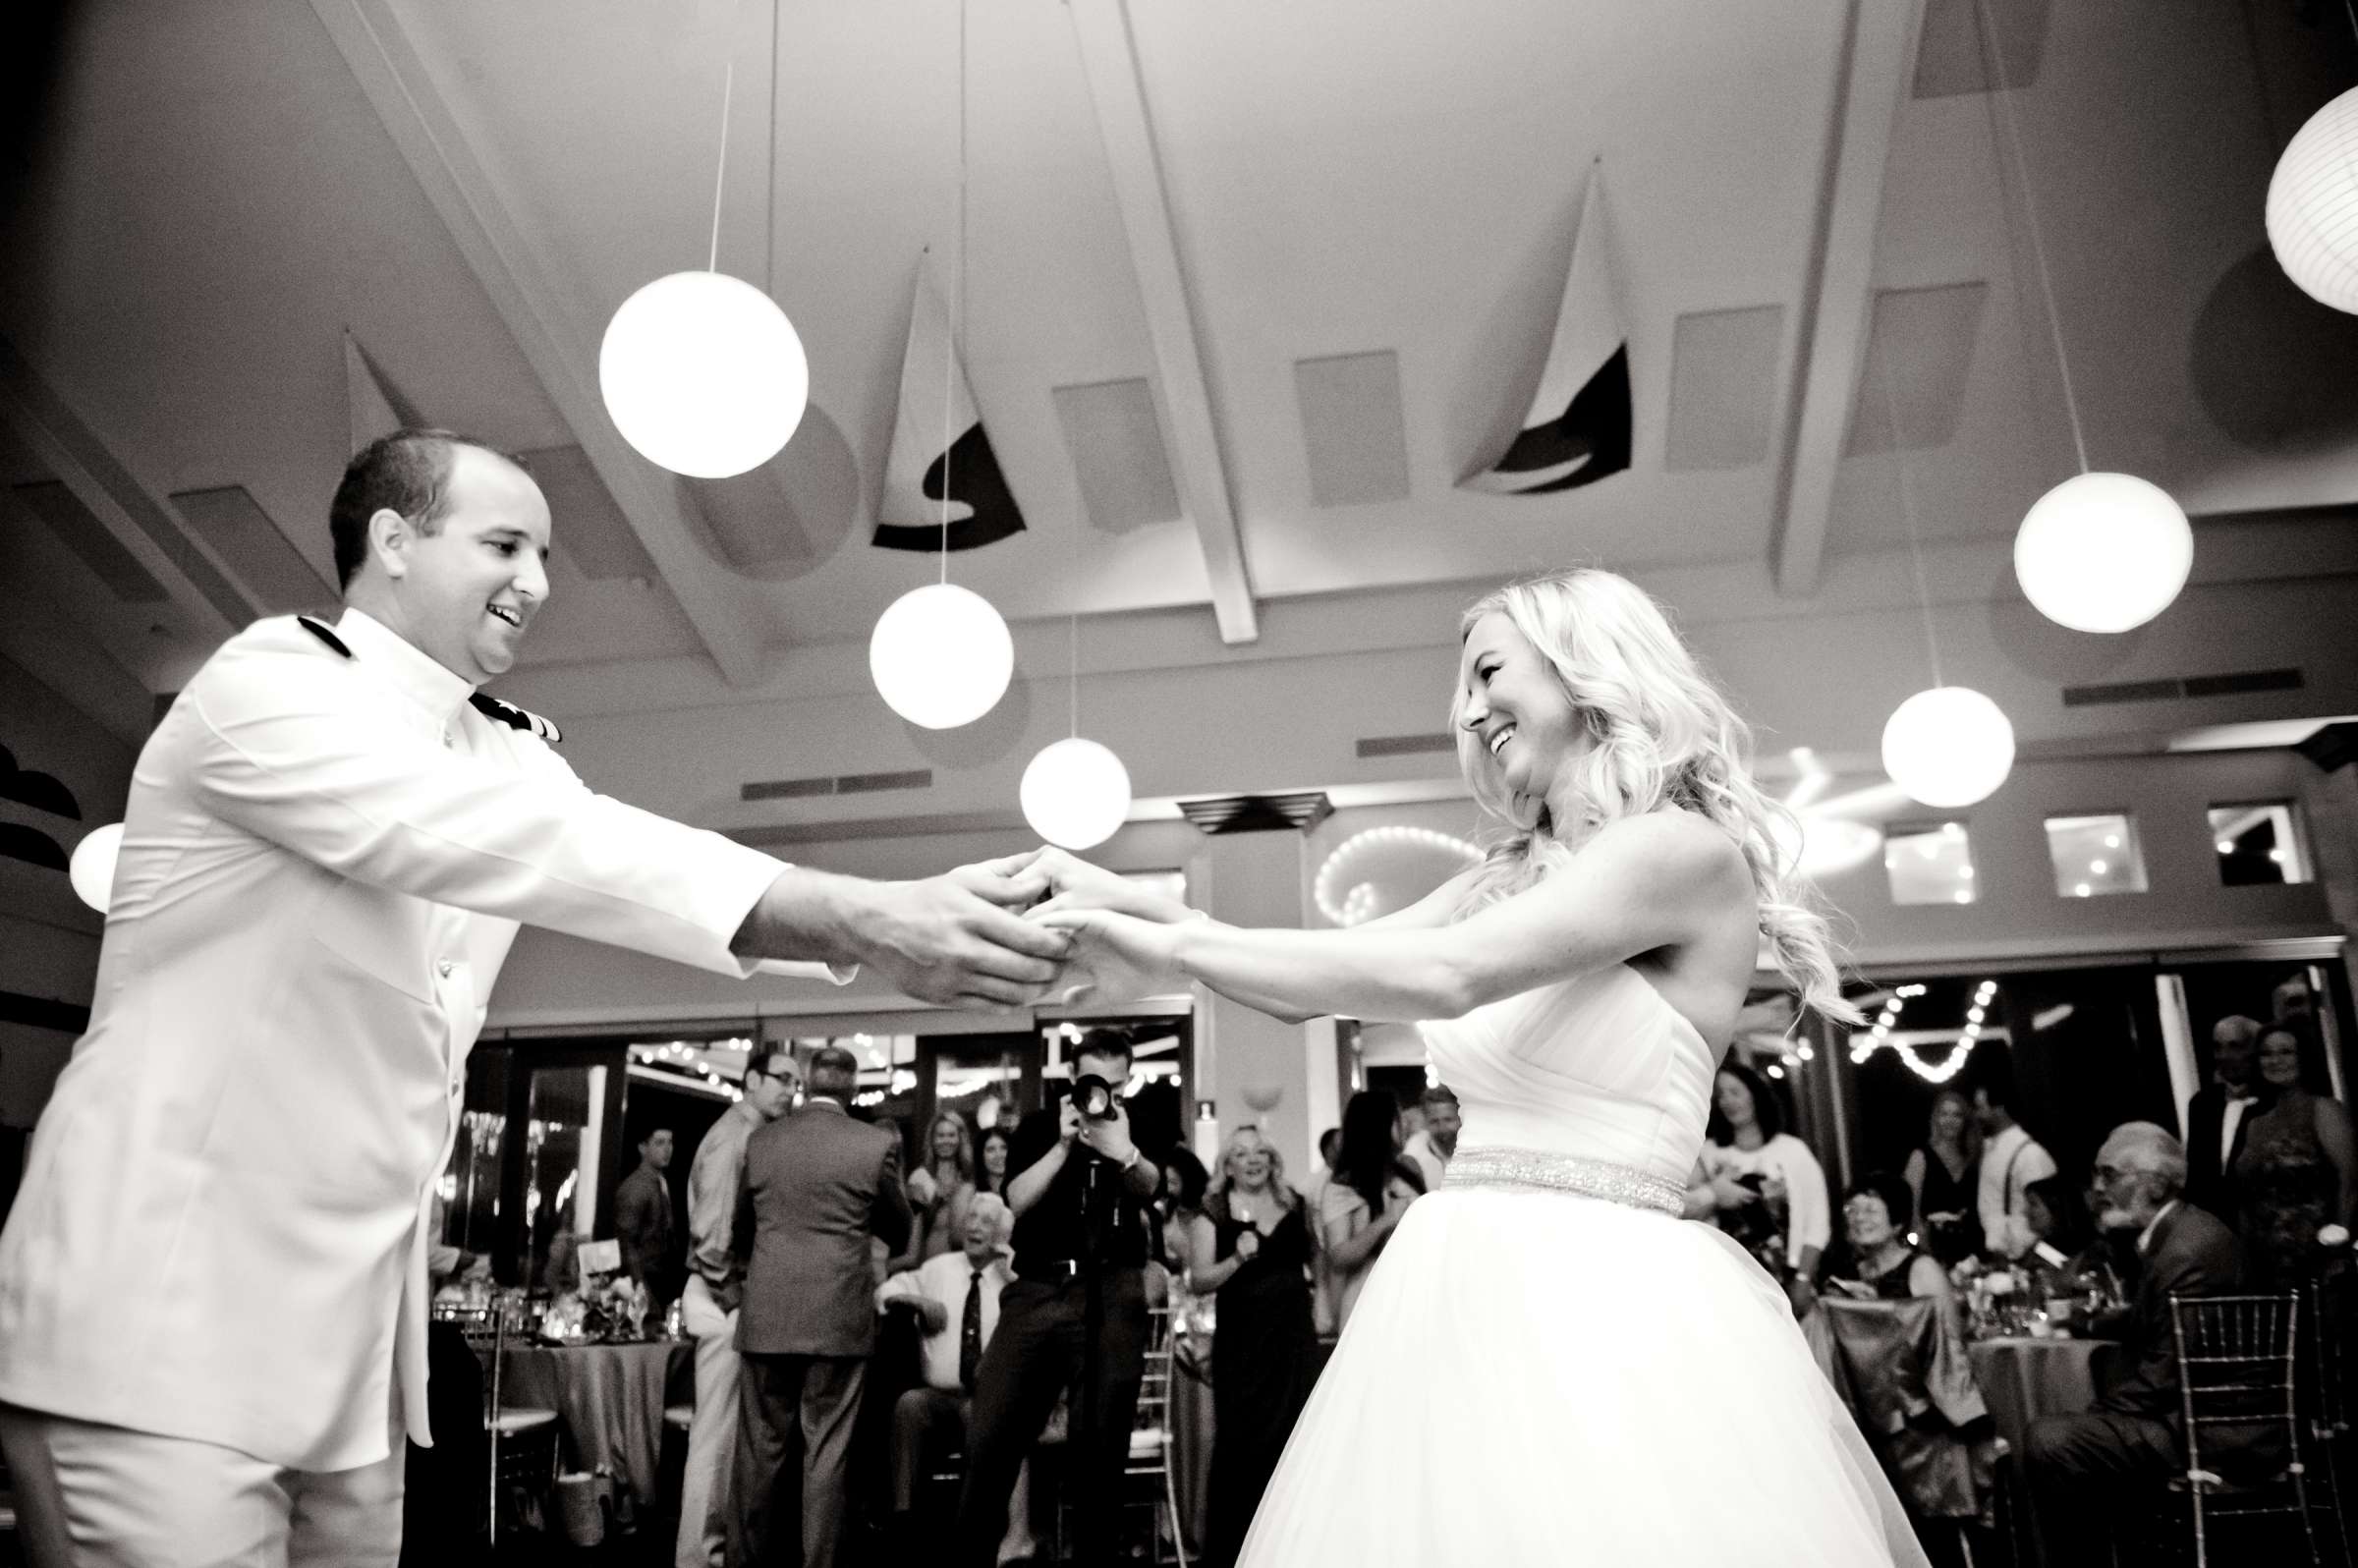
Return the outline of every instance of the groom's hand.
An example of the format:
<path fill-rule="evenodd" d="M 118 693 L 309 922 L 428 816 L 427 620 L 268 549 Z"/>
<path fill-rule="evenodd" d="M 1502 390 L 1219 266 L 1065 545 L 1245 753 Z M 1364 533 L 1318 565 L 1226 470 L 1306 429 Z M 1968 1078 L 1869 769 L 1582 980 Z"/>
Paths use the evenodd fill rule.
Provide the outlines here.
<path fill-rule="evenodd" d="M 1045 884 L 1003 860 L 961 868 L 943 875 L 917 881 L 861 884 L 866 892 L 850 919 L 849 937 L 862 962 L 871 965 L 909 995 L 927 1002 L 1012 1008 L 1033 1005 L 1053 988 L 1072 944 L 1070 934 L 1027 921 L 1015 912 L 1039 897 Z"/>
<path fill-rule="evenodd" d="M 1030 908 L 1053 889 L 1048 873 L 1038 864 L 1045 853 L 1062 853 L 1037 849 L 1016 855 L 960 867 L 947 873 L 949 878 L 968 891 L 1002 908 L 1020 912 Z"/>

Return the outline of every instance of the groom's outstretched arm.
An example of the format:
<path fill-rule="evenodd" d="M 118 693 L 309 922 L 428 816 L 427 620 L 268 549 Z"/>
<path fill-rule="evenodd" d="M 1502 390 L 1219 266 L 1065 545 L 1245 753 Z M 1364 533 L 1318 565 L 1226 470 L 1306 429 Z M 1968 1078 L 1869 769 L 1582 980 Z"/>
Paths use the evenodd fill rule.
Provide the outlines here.
<path fill-rule="evenodd" d="M 798 867 L 785 868 L 757 902 L 736 933 L 730 949 L 741 957 L 798 959 L 871 966 L 912 997 L 930 1002 L 1004 1008 L 1032 1005 L 1051 989 L 1072 942 L 1067 934 L 1025 921 L 1017 913 L 1047 891 L 1047 881 L 1024 855 L 960 868 L 943 875 L 913 881 L 872 881 Z"/>

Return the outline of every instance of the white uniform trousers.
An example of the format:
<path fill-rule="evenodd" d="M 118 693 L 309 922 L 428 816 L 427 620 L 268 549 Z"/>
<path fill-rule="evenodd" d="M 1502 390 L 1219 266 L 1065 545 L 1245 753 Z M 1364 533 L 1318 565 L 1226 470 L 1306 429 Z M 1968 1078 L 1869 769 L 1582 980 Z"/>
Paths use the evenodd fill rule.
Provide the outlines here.
<path fill-rule="evenodd" d="M 386 1460 L 337 1473 L 293 1471 L 220 1445 L 104 1426 L 0 1405 L 0 1443 L 14 1476 L 20 1519 L 31 1568 L 395 1568 L 402 1538 L 405 1453 L 399 1442 Z"/>
<path fill-rule="evenodd" d="M 721 1312 L 702 1276 L 691 1274 L 683 1296 L 683 1324 L 696 1342 L 696 1402 L 684 1471 L 675 1568 L 721 1568 L 725 1561 L 731 1494 L 730 1482 L 739 1417 L 740 1359 L 734 1345 L 738 1314 Z"/>

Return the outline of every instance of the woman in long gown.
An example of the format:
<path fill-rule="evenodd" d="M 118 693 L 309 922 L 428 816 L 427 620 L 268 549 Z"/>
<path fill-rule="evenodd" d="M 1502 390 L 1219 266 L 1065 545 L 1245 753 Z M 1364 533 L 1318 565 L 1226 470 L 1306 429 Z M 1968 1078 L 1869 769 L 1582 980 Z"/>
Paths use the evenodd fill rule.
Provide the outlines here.
<path fill-rule="evenodd" d="M 2317 1233 L 2329 1223 L 2349 1226 L 2358 1186 L 2358 1141 L 2354 1141 L 2350 1113 L 2336 1100 L 2311 1092 L 2303 1082 L 2302 1040 L 2294 1026 L 2281 1021 L 2261 1032 L 2256 1050 L 2258 1077 L 2272 1098 L 2267 1108 L 2248 1123 L 2231 1173 L 2243 1200 L 2240 1229 L 2255 1276 L 2269 1288 L 2288 1288 L 2302 1283 L 2323 1260 Z"/>
<path fill-rule="evenodd" d="M 1307 1273 L 1312 1254 L 1303 1199 L 1283 1180 L 1281 1156 L 1253 1127 L 1231 1134 L 1213 1187 L 1194 1224 L 1192 1288 L 1216 1294 L 1217 1312 L 1212 1353 L 1214 1417 L 1207 1568 L 1227 1568 L 1234 1560 L 1313 1384 L 1316 1342 Z"/>
<path fill-rule="evenodd" d="M 1408 910 L 1345 930 L 1241 930 L 1202 918 L 1073 862 L 1042 856 L 1058 894 L 1037 917 L 1081 933 L 1079 962 L 1102 993 L 1155 993 L 1192 980 L 1281 1018 L 1336 1012 L 1373 1020 L 1422 1021 L 1433 1065 L 1461 1097 L 1464 1129 L 1443 1189 L 1414 1204 L 1393 1235 L 1271 1482 L 1239 1561 L 1252 1568 L 1597 1563 L 1697 1568 L 1854 1568 L 1925 1561 L 1887 1482 L 1807 1349 L 1782 1292 L 1717 1229 L 1678 1219 L 1702 1140 L 1712 1082 L 1764 945 L 1806 1002 L 1847 1018 L 1823 926 L 1792 881 L 1776 807 L 1749 777 L 1746 731 L 1648 596 L 1618 576 L 1581 569 L 1498 590 L 1466 614 L 1453 714 L 1466 780 L 1500 833 L 1486 861 Z"/>

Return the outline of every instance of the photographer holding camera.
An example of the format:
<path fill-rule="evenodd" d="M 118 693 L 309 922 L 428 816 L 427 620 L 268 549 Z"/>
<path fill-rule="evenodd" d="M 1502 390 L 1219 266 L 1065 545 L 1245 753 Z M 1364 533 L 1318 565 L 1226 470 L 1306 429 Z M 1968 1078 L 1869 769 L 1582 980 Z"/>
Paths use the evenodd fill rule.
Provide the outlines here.
<path fill-rule="evenodd" d="M 1026 1117 L 1015 1134 L 1009 1159 L 1015 1279 L 1002 1290 L 998 1321 L 978 1373 L 970 1427 L 968 1474 L 958 1515 L 956 1561 L 991 1568 L 1017 1472 L 1045 1427 L 1059 1394 L 1071 1388 L 1068 1482 L 1083 1561 L 1111 1560 L 1119 1485 L 1142 1378 L 1148 1324 L 1144 1272 L 1148 1255 L 1147 1205 L 1158 1184 L 1158 1167 L 1136 1149 L 1118 1092 L 1131 1071 L 1132 1046 L 1118 1032 L 1096 1030 L 1075 1048 L 1073 1088 L 1058 1104 Z"/>

